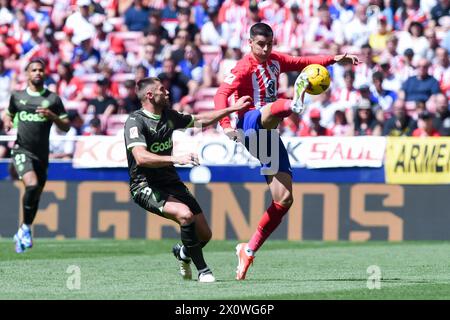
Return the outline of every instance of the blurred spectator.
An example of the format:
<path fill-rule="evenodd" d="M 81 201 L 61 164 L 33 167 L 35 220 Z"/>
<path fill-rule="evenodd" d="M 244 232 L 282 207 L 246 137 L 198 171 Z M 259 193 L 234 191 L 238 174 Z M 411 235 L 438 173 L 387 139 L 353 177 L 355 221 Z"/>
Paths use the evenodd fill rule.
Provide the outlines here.
<path fill-rule="evenodd" d="M 417 125 L 418 127 L 414 130 L 412 136 L 417 137 L 439 137 L 440 135 L 438 131 L 434 128 L 433 123 L 433 115 L 428 111 L 424 111 L 419 114 Z"/>
<path fill-rule="evenodd" d="M 49 159 L 72 159 L 75 149 L 75 145 L 76 141 L 73 139 L 76 137 L 77 133 L 75 128 L 71 127 L 68 132 L 59 129 L 56 125 L 52 125 L 50 130 Z"/>
<path fill-rule="evenodd" d="M 286 51 L 290 50 L 292 48 L 297 48 L 302 47 L 305 40 L 306 28 L 306 24 L 302 23 L 301 18 L 299 11 L 299 6 L 294 2 L 291 6 L 289 14 L 287 20 L 282 23 L 278 24 L 274 31 L 275 35 L 276 43 L 279 48 L 279 50 Z"/>
<path fill-rule="evenodd" d="M 133 80 L 128 80 L 126 81 L 125 81 L 124 85 L 127 91 L 126 94 L 125 98 L 121 99 L 119 105 L 120 111 L 117 113 L 124 113 L 129 114 L 135 111 L 140 109 L 142 107 L 141 102 L 137 96 L 135 88 L 136 88 L 136 82 Z"/>
<path fill-rule="evenodd" d="M 195 23 L 191 22 L 191 9 L 189 8 L 180 8 L 177 17 L 178 21 L 177 25 L 175 29 L 175 34 L 178 35 L 181 30 L 183 30 L 187 31 L 188 37 L 188 41 L 193 42 L 195 41 L 195 37 L 199 32 L 199 30 Z"/>
<path fill-rule="evenodd" d="M 151 27 L 146 34 L 145 39 L 145 45 L 152 45 L 155 47 L 156 51 L 156 60 L 162 63 L 163 60 L 171 54 L 171 50 L 170 45 L 168 45 L 164 44 L 161 40 L 161 36 L 156 28 Z"/>
<path fill-rule="evenodd" d="M 102 129 L 102 125 L 100 119 L 96 117 L 94 117 L 89 121 L 89 125 L 85 130 L 83 133 L 83 136 L 87 136 L 104 135 L 104 130 Z"/>
<path fill-rule="evenodd" d="M 226 22 L 230 28 L 230 37 L 236 37 L 240 39 L 245 39 L 246 35 L 249 16 L 249 0 L 225 0 L 220 8 L 219 13 L 218 19 L 220 23 Z"/>
<path fill-rule="evenodd" d="M 109 92 L 110 80 L 102 77 L 97 80 L 97 98 L 92 99 L 88 101 L 88 113 L 92 114 L 101 119 L 103 126 L 106 125 L 107 120 L 110 115 L 117 112 L 118 104 L 116 100 L 111 96 Z"/>
<path fill-rule="evenodd" d="M 427 50 L 429 46 L 429 42 L 427 40 L 424 35 L 424 28 L 422 24 L 413 20 L 408 28 L 408 32 L 404 31 L 399 33 L 399 37 L 398 50 L 402 52 L 410 47 L 414 52 L 414 64 L 421 58 L 425 58 Z"/>
<path fill-rule="evenodd" d="M 382 59 L 379 64 L 380 66 L 380 71 L 378 72 L 381 72 L 383 77 L 382 88 L 385 90 L 389 91 L 398 92 L 401 88 L 402 83 L 397 74 L 392 71 L 392 69 L 391 65 L 388 60 L 387 60 Z"/>
<path fill-rule="evenodd" d="M 79 44 L 74 50 L 72 60 L 72 64 L 75 71 L 73 72 L 76 76 L 88 73 L 94 73 L 98 72 L 101 59 L 100 53 L 92 46 L 92 41 L 91 36 L 87 35 L 80 36 L 79 40 L 80 40 Z"/>
<path fill-rule="evenodd" d="M 16 80 L 16 76 L 14 71 L 5 67 L 5 56 L 2 54 L 0 54 L 0 110 L 8 107 L 11 92 L 14 88 Z"/>
<path fill-rule="evenodd" d="M 345 88 L 338 88 L 333 92 L 332 97 L 332 101 L 339 104 L 347 109 L 355 105 L 360 98 L 360 94 L 358 90 L 354 86 L 355 76 L 354 71 L 348 70 L 344 72 L 344 76 Z"/>
<path fill-rule="evenodd" d="M 283 120 L 280 126 L 280 135 L 284 137 L 293 137 L 297 136 L 297 132 L 299 131 L 299 127 L 300 123 L 299 115 L 295 113 L 292 113 L 291 115 L 283 119 Z"/>
<path fill-rule="evenodd" d="M 110 39 L 110 49 L 107 54 L 103 58 L 103 62 L 110 68 L 111 68 L 114 73 L 128 73 L 130 70 L 129 64 L 127 62 L 127 54 L 128 54 L 126 49 L 124 40 L 119 37 L 112 36 Z"/>
<path fill-rule="evenodd" d="M 83 91 L 84 83 L 78 77 L 74 77 L 73 73 L 72 64 L 65 62 L 58 65 L 57 70 L 58 78 L 56 89 L 57 94 L 63 99 L 68 100 L 83 100 Z"/>
<path fill-rule="evenodd" d="M 92 4 L 91 0 L 77 0 L 78 10 L 70 15 L 67 19 L 65 23 L 65 28 L 73 32 L 73 40 L 75 44 L 79 44 L 82 39 L 92 38 L 95 33 L 95 27 L 90 23 L 91 13 L 90 9 Z"/>
<path fill-rule="evenodd" d="M 191 37 L 190 36 L 187 30 L 183 29 L 180 29 L 176 35 L 172 48 L 171 57 L 177 65 L 178 65 L 180 61 L 184 59 L 185 49 L 186 45 L 188 44 Z"/>
<path fill-rule="evenodd" d="M 5 25 L 10 24 L 13 22 L 14 18 L 13 12 L 14 10 L 10 0 L 1 0 L 0 3 L 0 25 Z"/>
<path fill-rule="evenodd" d="M 345 38 L 348 43 L 357 48 L 361 47 L 369 42 L 369 37 L 372 32 L 368 24 L 368 18 L 366 13 L 367 9 L 367 5 L 361 3 L 356 5 L 355 9 L 355 13 L 353 19 L 345 25 Z"/>
<path fill-rule="evenodd" d="M 398 99 L 394 102 L 393 109 L 393 116 L 386 121 L 384 125 L 383 134 L 385 136 L 411 136 L 413 131 L 417 128 L 417 124 L 415 120 L 406 113 L 405 101 Z"/>
<path fill-rule="evenodd" d="M 375 72 L 372 76 L 373 85 L 371 89 L 371 99 L 374 103 L 380 107 L 384 114 L 384 117 L 387 118 L 392 115 L 392 109 L 395 99 L 396 101 L 397 96 L 394 91 L 386 90 L 383 88 L 383 84 L 384 78 L 383 73 L 379 72 Z"/>
<path fill-rule="evenodd" d="M 261 20 L 266 23 L 272 26 L 273 30 L 287 21 L 290 14 L 289 9 L 285 3 L 287 1 L 281 0 L 266 0 L 268 1 L 263 1 L 258 4 L 260 13 Z M 299 6 L 296 4 L 297 8 Z M 297 9 L 297 14 L 299 11 Z M 294 4 L 295 2 L 291 3 Z"/>
<path fill-rule="evenodd" d="M 35 47 L 39 45 L 43 41 L 39 34 L 40 28 L 39 30 L 39 26 L 36 22 L 32 21 L 27 24 L 27 29 L 29 32 L 29 36 L 26 41 L 22 42 L 22 55 L 25 55 Z"/>
<path fill-rule="evenodd" d="M 217 7 L 213 6 L 209 7 L 208 5 L 208 1 L 206 0 L 198 0 L 193 8 L 193 13 L 192 11 L 193 19 L 193 20 L 199 30 L 201 30 L 206 23 L 210 20 L 208 16 L 208 10 L 209 8 L 214 9 Z"/>
<path fill-rule="evenodd" d="M 126 10 L 124 14 L 125 26 L 128 31 L 143 31 L 149 26 L 149 21 L 148 17 L 150 13 L 149 8 L 145 5 L 143 0 L 134 0 L 132 5 Z"/>
<path fill-rule="evenodd" d="M 434 126 L 439 132 L 441 136 L 450 136 L 450 114 L 448 98 L 444 94 L 440 93 L 435 96 L 436 110 L 436 114 L 434 118 Z"/>
<path fill-rule="evenodd" d="M 219 11 L 215 8 L 209 8 L 208 11 L 209 21 L 205 23 L 200 32 L 201 42 L 206 45 L 222 46 L 226 45 L 230 36 L 230 29 L 228 23 L 224 22 L 219 24 L 218 15 Z"/>
<path fill-rule="evenodd" d="M 421 58 L 418 63 L 418 70 L 417 75 L 409 78 L 406 81 L 402 86 L 402 91 L 400 91 L 399 97 L 407 102 L 410 101 L 427 101 L 431 96 L 436 94 L 440 92 L 439 83 L 434 77 L 429 74 L 429 70 L 430 64 L 428 60 Z"/>
<path fill-rule="evenodd" d="M 416 66 L 413 62 L 414 58 L 414 51 L 409 48 L 404 51 L 404 53 L 402 59 L 402 67 L 397 71 L 400 79 L 403 82 L 407 80 L 410 77 L 414 76 L 416 73 Z"/>
<path fill-rule="evenodd" d="M 198 87 L 205 82 L 205 86 L 207 87 L 211 86 L 211 82 L 210 67 L 205 66 L 201 51 L 198 47 L 191 43 L 185 47 L 185 54 L 184 59 L 180 61 L 179 66 L 182 73 L 190 79 L 197 82 Z"/>
<path fill-rule="evenodd" d="M 141 64 L 136 67 L 135 76 L 135 81 L 138 82 L 138 81 L 143 79 L 147 77 L 148 77 L 148 69 L 144 66 Z"/>
<path fill-rule="evenodd" d="M 237 64 L 237 61 L 241 59 L 243 55 L 241 48 L 241 44 L 239 40 L 235 41 L 233 39 L 230 43 L 225 53 L 224 59 L 221 59 L 217 76 L 217 83 L 222 83 L 225 78 Z"/>
<path fill-rule="evenodd" d="M 93 40 L 93 47 L 98 50 L 101 56 L 105 56 L 108 52 L 110 48 L 110 40 L 108 36 L 114 29 L 113 25 L 105 21 L 104 17 L 99 16 L 101 17 L 94 19 L 93 23 L 96 29 L 96 34 Z"/>
<path fill-rule="evenodd" d="M 300 129 L 299 136 L 330 136 L 332 135 L 332 131 L 324 127 L 320 124 L 321 117 L 321 113 L 319 109 L 313 108 L 315 109 L 311 109 L 309 113 L 310 123 L 308 124 L 304 121 L 302 121 L 302 128 Z"/>
<path fill-rule="evenodd" d="M 380 55 L 379 60 L 379 61 L 381 65 L 381 61 L 386 61 L 390 64 L 393 69 L 394 73 L 403 66 L 403 56 L 399 55 L 397 50 L 398 46 L 398 39 L 396 35 L 392 34 L 387 38 L 386 43 L 386 47 Z"/>
<path fill-rule="evenodd" d="M 308 110 L 312 110 L 315 109 L 320 110 L 321 116 L 321 120 L 320 122 L 322 126 L 329 128 L 332 124 L 334 120 L 334 115 L 336 110 L 342 109 L 342 105 L 338 103 L 331 103 L 331 90 L 326 90 L 325 92 L 319 95 L 313 96 L 313 101 L 308 107 L 308 109 L 303 115 L 302 118 L 304 121 L 308 122 L 310 117 L 310 113 Z"/>
<path fill-rule="evenodd" d="M 160 10 L 155 10 L 151 11 L 148 18 L 149 20 L 149 25 L 145 28 L 144 33 L 144 34 L 148 34 L 150 30 L 155 30 L 158 34 L 163 44 L 167 44 L 168 43 L 170 39 L 169 34 L 166 28 L 162 25 L 162 21 L 161 12 Z"/>
<path fill-rule="evenodd" d="M 40 0 L 31 0 L 26 4 L 25 8 L 25 12 L 29 21 L 33 21 L 37 23 L 40 27 L 42 29 L 43 29 L 48 25 L 50 24 L 50 20 L 49 11 L 42 8 L 41 5 L 42 5 Z"/>
<path fill-rule="evenodd" d="M 427 28 L 424 33 L 425 37 L 426 38 L 428 42 L 428 46 L 425 53 L 425 58 L 431 61 L 435 59 L 436 55 L 436 51 L 439 46 L 440 46 L 440 42 L 437 38 L 435 30 L 431 28 Z"/>
<path fill-rule="evenodd" d="M 368 135 L 373 136 L 377 136 L 381 135 L 382 131 L 382 127 L 377 120 L 371 107 L 370 100 L 364 99 L 358 102 L 355 107 L 354 123 L 353 124 L 354 128 L 353 130 L 354 136 L 363 136 Z"/>
<path fill-rule="evenodd" d="M 170 93 L 170 99 L 171 103 L 176 103 L 180 101 L 183 96 L 188 95 L 193 97 L 198 88 L 198 84 L 194 81 L 189 79 L 189 78 L 179 71 L 176 71 L 175 66 L 174 60 L 170 58 L 163 61 L 163 72 L 157 77 L 161 80 L 165 87 Z"/>
<path fill-rule="evenodd" d="M 162 69 L 162 64 L 161 62 L 156 60 L 156 47 L 151 44 L 150 44 L 143 46 L 144 54 L 142 61 L 142 65 L 147 69 L 147 75 L 145 76 L 152 77 L 156 77 L 161 73 Z"/>
<path fill-rule="evenodd" d="M 328 6 L 325 3 L 318 8 L 318 13 L 317 17 L 312 17 L 306 37 L 306 41 L 316 48 L 320 49 L 329 47 L 331 43 L 336 42 L 334 43 L 343 44 L 344 42 L 344 36 L 343 27 L 339 20 L 332 20 L 330 14 Z"/>
<path fill-rule="evenodd" d="M 426 15 L 420 7 L 420 0 L 403 0 L 403 3 L 401 3 L 400 7 L 396 10 L 394 18 L 395 20 L 395 30 L 407 30 L 410 24 L 414 21 L 421 23 L 426 21 Z"/>
<path fill-rule="evenodd" d="M 334 20 L 338 20 L 344 25 L 351 21 L 354 15 L 354 8 L 352 4 L 350 2 L 352 1 L 344 0 L 331 0 L 332 4 L 331 4 L 329 9 L 331 17 Z"/>
<path fill-rule="evenodd" d="M 355 81 L 354 83 L 355 87 L 360 87 L 361 85 L 370 83 L 372 76 L 373 72 L 376 71 L 377 66 L 374 60 L 373 51 L 369 44 L 367 43 L 361 46 L 360 62 L 355 68 Z"/>
<path fill-rule="evenodd" d="M 339 110 L 339 109 L 335 111 L 333 121 L 329 129 L 332 133 L 333 136 L 348 136 L 352 135 L 352 127 L 348 124 L 346 116 L 344 110 Z"/>
<path fill-rule="evenodd" d="M 432 66 L 432 74 L 434 78 L 438 80 L 441 91 L 447 94 L 450 94 L 450 65 L 449 52 L 445 48 L 439 47 L 436 50 L 436 58 L 435 62 Z"/>
<path fill-rule="evenodd" d="M 370 34 L 368 43 L 373 50 L 378 59 L 378 57 L 383 51 L 386 48 L 387 40 L 391 35 L 391 33 L 389 29 L 388 30 L 387 19 L 385 16 L 380 16 L 378 20 L 378 28 L 376 33 L 372 33 Z"/>
<path fill-rule="evenodd" d="M 77 110 L 69 110 L 67 111 L 69 122 L 70 120 L 71 127 L 75 129 L 76 133 L 76 135 L 81 135 L 83 131 L 84 122 Z"/>
<path fill-rule="evenodd" d="M 444 17 L 449 18 L 450 14 L 450 0 L 438 0 L 436 5 L 431 9 L 431 14 L 432 22 L 433 20 L 435 26 L 442 26 L 444 23 L 442 21 Z"/>
<path fill-rule="evenodd" d="M 176 19 L 177 17 L 177 1 L 175 0 L 164 0 L 164 5 L 162 9 L 161 15 L 163 20 Z"/>

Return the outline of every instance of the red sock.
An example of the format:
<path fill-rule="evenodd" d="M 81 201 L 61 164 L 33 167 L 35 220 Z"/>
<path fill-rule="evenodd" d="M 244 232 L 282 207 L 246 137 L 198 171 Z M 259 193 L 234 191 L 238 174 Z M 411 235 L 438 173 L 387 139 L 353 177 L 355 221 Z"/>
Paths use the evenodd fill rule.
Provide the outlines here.
<path fill-rule="evenodd" d="M 292 112 L 291 107 L 291 100 L 285 99 L 277 99 L 271 106 L 271 114 L 280 118 L 284 118 L 289 116 Z"/>
<path fill-rule="evenodd" d="M 271 205 L 264 214 L 261 219 L 259 223 L 258 227 L 256 231 L 253 235 L 248 244 L 249 249 L 255 252 L 260 248 L 265 241 L 270 235 L 278 226 L 281 222 L 283 217 L 289 208 L 285 208 L 280 204 L 274 201 L 273 200 Z"/>

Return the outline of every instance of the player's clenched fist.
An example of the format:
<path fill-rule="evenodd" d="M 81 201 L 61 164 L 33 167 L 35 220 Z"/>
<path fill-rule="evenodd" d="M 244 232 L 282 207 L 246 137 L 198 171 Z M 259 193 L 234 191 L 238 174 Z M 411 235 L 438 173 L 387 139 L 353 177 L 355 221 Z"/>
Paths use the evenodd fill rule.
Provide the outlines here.
<path fill-rule="evenodd" d="M 250 107 L 252 103 L 252 99 L 251 97 L 247 95 L 248 96 L 243 96 L 238 99 L 235 103 L 233 107 L 234 110 L 235 108 L 235 111 L 239 111 L 244 110 Z"/>
<path fill-rule="evenodd" d="M 175 156 L 173 161 L 175 164 L 184 165 L 192 165 L 197 166 L 200 164 L 199 161 L 198 155 L 194 153 L 190 153 L 188 154 L 179 156 Z"/>

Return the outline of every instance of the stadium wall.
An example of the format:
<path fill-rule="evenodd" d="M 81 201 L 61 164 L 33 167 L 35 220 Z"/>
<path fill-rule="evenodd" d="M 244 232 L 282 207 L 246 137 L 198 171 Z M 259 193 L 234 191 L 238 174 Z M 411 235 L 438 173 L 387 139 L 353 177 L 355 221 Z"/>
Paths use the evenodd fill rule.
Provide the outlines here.
<path fill-rule="evenodd" d="M 306 240 L 349 240 L 353 241 L 380 240 L 398 241 L 405 240 L 450 240 L 448 205 L 449 185 L 389 185 L 382 183 L 362 183 L 357 181 L 352 183 L 344 182 L 294 183 L 293 189 L 295 202 L 287 217 L 273 235 L 271 239 Z M 105 170 L 95 170 L 90 173 L 102 177 L 103 181 L 49 180 L 41 200 L 40 207 L 34 227 L 36 237 L 73 238 L 83 239 L 96 238 L 114 238 L 118 239 L 139 238 L 157 239 L 166 238 L 178 238 L 178 228 L 174 223 L 155 215 L 147 214 L 130 200 L 127 181 L 116 179 L 105 179 Z M 265 182 L 238 182 L 214 181 L 207 184 L 187 184 L 202 206 L 212 229 L 214 239 L 234 239 L 247 240 L 257 225 L 258 220 L 270 201 L 270 195 Z M 12 237 L 17 228 L 23 187 L 19 181 L 2 180 L 0 184 L 0 200 L 2 204 L 0 218 L 0 237 Z M 52 164 L 50 168 L 51 176 L 63 172 L 58 170 L 61 164 Z M 6 167 L 4 162 L 0 167 L 0 171 L 4 175 Z M 181 176 L 186 177 L 187 172 L 181 172 Z M 117 172 L 109 177 L 118 176 Z M 121 169 L 123 175 L 127 170 Z"/>

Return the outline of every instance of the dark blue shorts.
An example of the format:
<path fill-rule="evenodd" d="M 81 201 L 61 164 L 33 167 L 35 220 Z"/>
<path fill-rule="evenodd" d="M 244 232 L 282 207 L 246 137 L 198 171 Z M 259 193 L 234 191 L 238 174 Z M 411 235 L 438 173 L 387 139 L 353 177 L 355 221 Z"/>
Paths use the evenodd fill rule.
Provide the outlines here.
<path fill-rule="evenodd" d="M 287 151 L 281 139 L 280 138 L 277 130 L 267 130 L 263 128 L 261 121 L 261 113 L 259 109 L 247 111 L 237 124 L 237 129 L 243 130 L 245 135 L 245 141 L 244 145 L 249 152 L 260 161 L 262 168 L 261 172 L 266 178 L 279 172 L 285 172 L 292 176 L 292 171 Z M 272 151 L 275 147 L 274 153 L 276 153 L 276 148 L 278 148 L 278 156 L 272 157 Z"/>

